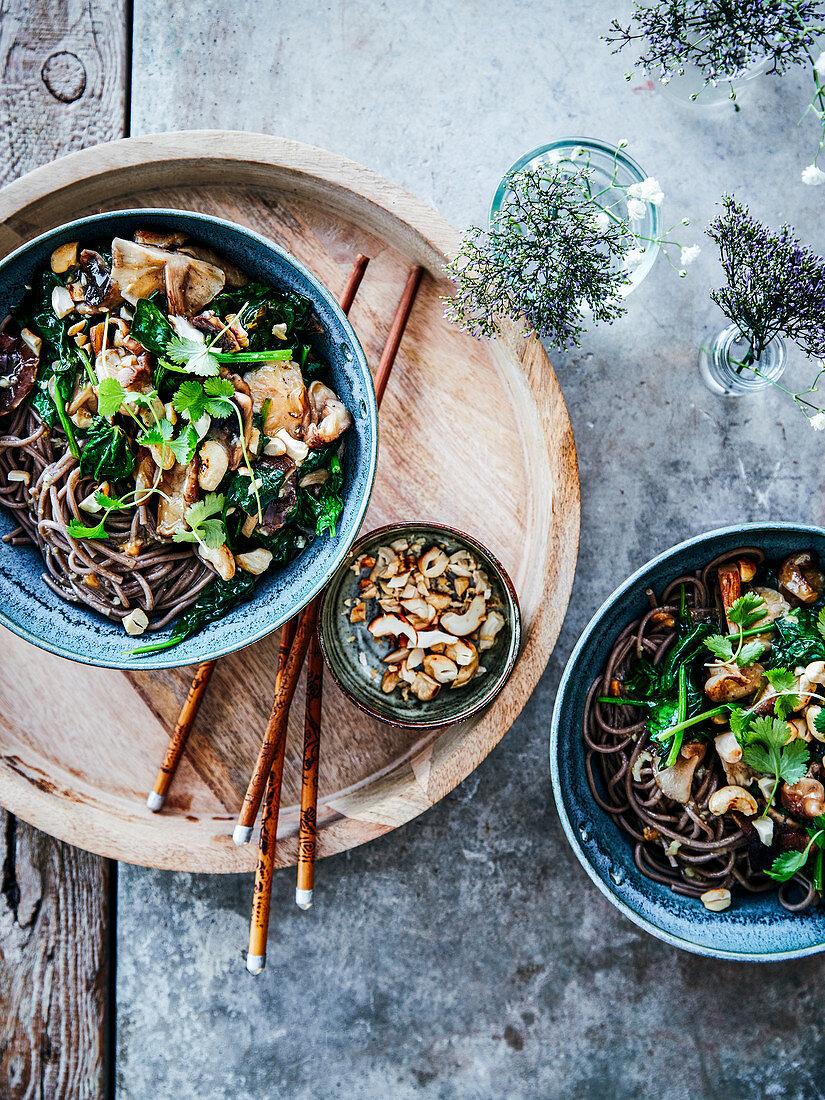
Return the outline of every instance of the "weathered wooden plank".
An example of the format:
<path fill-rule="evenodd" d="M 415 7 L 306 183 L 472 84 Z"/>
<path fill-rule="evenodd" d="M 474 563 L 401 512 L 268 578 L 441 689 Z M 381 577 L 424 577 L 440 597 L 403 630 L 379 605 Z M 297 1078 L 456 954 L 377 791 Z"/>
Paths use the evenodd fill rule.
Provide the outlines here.
<path fill-rule="evenodd" d="M 112 965 L 113 899 L 116 865 L 51 839 L 0 810 L 0 1094 L 6 1100 L 98 1098 L 109 1093 L 110 974 Z M 5 183 L 62 153 L 123 135 L 125 120 L 127 9 L 125 0 L 0 0 L 0 183 Z"/>

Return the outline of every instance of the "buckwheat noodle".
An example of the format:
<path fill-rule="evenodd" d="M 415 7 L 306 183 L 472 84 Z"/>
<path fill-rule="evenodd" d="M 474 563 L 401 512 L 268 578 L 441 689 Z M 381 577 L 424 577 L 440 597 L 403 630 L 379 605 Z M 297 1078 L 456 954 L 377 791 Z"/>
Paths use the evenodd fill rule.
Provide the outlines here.
<path fill-rule="evenodd" d="M 48 430 L 25 402 L 11 417 L 4 435 L 0 435 L 0 504 L 15 512 L 19 525 L 2 540 L 13 546 L 35 544 L 43 557 L 47 570 L 42 579 L 57 595 L 71 602 L 79 602 L 112 619 L 121 620 L 136 607 L 144 609 L 150 621 L 147 630 L 158 631 L 194 603 L 200 591 L 215 577 L 215 572 L 197 557 L 191 546 L 156 540 L 154 515 L 144 505 L 124 512 L 110 512 L 107 517 L 108 541 L 77 539 L 67 533 L 72 518 L 89 525 L 90 517 L 80 510 L 78 503 L 97 488 L 97 482 L 81 476 L 79 465 L 67 448 L 65 438 L 58 428 Z M 29 478 L 9 480 L 11 471 L 19 471 Z"/>
<path fill-rule="evenodd" d="M 745 556 L 762 562 L 765 554 L 753 547 L 741 547 L 715 559 L 702 570 L 673 579 L 659 598 L 649 589 L 650 610 L 623 630 L 611 649 L 602 675 L 591 685 L 584 708 L 583 735 L 586 746 L 585 769 L 593 799 L 633 841 L 635 865 L 647 878 L 670 887 L 676 893 L 697 898 L 708 889 L 739 887 L 754 894 L 777 889 L 777 883 L 750 865 L 745 834 L 727 815 L 713 816 L 707 806 L 713 791 L 729 783 L 716 752 L 708 751 L 697 769 L 692 797 L 686 806 L 667 797 L 656 784 L 651 761 L 643 755 L 649 750 L 645 721 L 639 718 L 639 708 L 599 703 L 596 697 L 610 695 L 613 680 L 623 682 L 631 673 L 634 659 L 645 657 L 657 667 L 677 637 L 673 616 L 684 584 L 687 606 L 697 620 L 717 612 L 712 608 L 714 575 L 720 563 Z M 800 872 L 777 890 L 778 900 L 787 911 L 796 912 L 806 909 L 817 899 L 812 883 Z"/>

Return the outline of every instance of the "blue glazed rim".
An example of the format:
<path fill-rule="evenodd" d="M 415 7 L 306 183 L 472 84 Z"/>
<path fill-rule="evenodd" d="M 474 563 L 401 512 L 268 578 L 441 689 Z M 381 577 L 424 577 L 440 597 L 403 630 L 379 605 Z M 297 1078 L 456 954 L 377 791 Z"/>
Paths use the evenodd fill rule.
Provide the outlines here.
<path fill-rule="evenodd" d="M 81 664 L 125 670 L 153 670 L 179 667 L 220 658 L 263 639 L 301 611 L 329 582 L 354 541 L 364 519 L 374 485 L 378 452 L 378 417 L 374 387 L 366 357 L 354 329 L 328 288 L 292 254 L 256 231 L 210 214 L 169 208 L 149 207 L 106 211 L 64 223 L 20 245 L 0 261 L 0 284 L 15 261 L 51 242 L 70 239 L 77 233 L 114 220 L 169 223 L 191 229 L 193 223 L 202 230 L 200 237 L 205 244 L 214 244 L 214 231 L 253 242 L 308 285 L 313 306 L 317 313 L 319 303 L 333 316 L 351 352 L 347 367 L 362 384 L 361 401 L 366 405 L 358 435 L 367 437 L 366 464 L 357 471 L 364 487 L 353 511 L 347 514 L 345 501 L 346 530 L 339 532 L 327 564 L 309 586 L 300 588 L 300 597 L 282 611 L 267 617 L 260 614 L 268 604 L 265 591 L 229 611 L 227 615 L 172 649 L 140 657 L 129 653 L 128 646 L 142 643 L 123 633 L 123 650 L 100 659 L 73 650 L 52 637 L 35 633 L 28 626 L 11 618 L 0 603 L 0 625 L 39 648 Z M 245 623 L 244 635 L 228 643 L 221 643 L 222 629 L 234 616 Z M 105 617 L 84 607 L 91 632 L 97 622 L 112 625 Z M 67 603 L 47 588 L 47 595 L 39 594 L 43 602 Z M 277 273 L 260 276 L 278 282 Z M 273 582 L 291 568 L 271 575 Z M 174 621 L 158 637 L 163 638 L 173 627 Z M 293 564 L 299 564 L 307 552 L 303 552 Z M 151 641 L 151 634 L 141 640 Z"/>
<path fill-rule="evenodd" d="M 784 522 L 767 522 L 735 525 L 717 529 L 693 537 L 665 551 L 638 569 L 606 599 L 589 621 L 568 660 L 560 681 L 552 718 L 550 745 L 550 761 L 552 788 L 559 818 L 568 841 L 585 871 L 604 896 L 635 925 L 664 942 L 695 954 L 729 960 L 752 962 L 779 962 L 818 954 L 825 950 L 825 908 L 820 915 L 819 933 L 821 941 L 796 948 L 771 951 L 750 951 L 719 948 L 675 934 L 641 913 L 617 893 L 617 887 L 595 865 L 570 817 L 560 766 L 560 747 L 572 738 L 581 739 L 582 710 L 577 706 L 574 713 L 569 711 L 568 697 L 575 692 L 579 664 L 583 656 L 590 656 L 588 650 L 605 617 L 636 587 L 647 582 L 651 574 L 686 552 L 715 540 L 734 539 L 759 543 L 759 535 L 787 534 L 790 541 L 807 537 L 817 540 L 825 548 L 825 527 Z M 583 769 L 574 779 L 580 784 L 593 819 L 603 825 L 605 831 L 619 835 L 626 845 L 630 867 L 627 878 L 642 880 L 649 895 L 661 893 L 663 897 L 693 905 L 700 904 L 694 899 L 683 899 L 643 877 L 636 868 L 628 841 L 609 817 L 593 800 Z M 587 688 L 603 666 L 581 668 Z M 812 921 L 812 917 L 801 915 L 793 919 Z M 660 904 L 657 908 L 664 913 L 664 906 Z M 647 906 L 657 910 L 656 903 Z"/>

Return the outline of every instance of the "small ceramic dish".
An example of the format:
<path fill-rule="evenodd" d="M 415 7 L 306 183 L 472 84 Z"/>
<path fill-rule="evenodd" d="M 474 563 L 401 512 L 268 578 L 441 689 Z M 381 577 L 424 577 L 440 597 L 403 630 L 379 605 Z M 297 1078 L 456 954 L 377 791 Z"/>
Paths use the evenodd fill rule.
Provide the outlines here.
<path fill-rule="evenodd" d="M 439 524 L 409 523 L 386 526 L 372 531 L 355 544 L 328 586 L 319 613 L 319 635 L 322 652 L 333 677 L 346 696 L 360 709 L 389 724 L 412 728 L 439 727 L 463 721 L 487 707 L 502 689 L 515 664 L 519 652 L 520 614 L 515 588 L 500 562 L 471 536 Z M 444 682 L 434 698 L 424 701 L 409 693 L 405 700 L 399 687 L 389 694 L 382 692 L 382 680 L 387 668 L 384 658 L 391 652 L 387 637 L 373 637 L 367 625 L 383 612 L 375 600 L 367 600 L 365 621 L 351 623 L 352 608 L 362 597 L 361 580 L 369 575 L 357 567 L 358 560 L 400 540 L 423 540 L 425 550 L 435 545 L 449 555 L 466 549 L 487 575 L 492 599 L 505 620 L 492 645 L 478 655 L 483 670 L 462 687 L 452 688 Z"/>
<path fill-rule="evenodd" d="M 643 875 L 635 864 L 633 843 L 593 798 L 586 777 L 582 726 L 585 700 L 591 684 L 601 672 L 615 640 L 627 624 L 649 609 L 647 588 L 659 592 L 674 578 L 702 567 L 717 556 L 744 545 L 761 548 L 768 558 L 780 558 L 796 550 L 813 549 L 825 561 L 825 532 L 824 528 L 785 523 L 741 524 L 698 536 L 663 553 L 633 574 L 601 606 L 583 632 L 563 672 L 553 713 L 550 756 L 553 790 L 561 822 L 573 850 L 595 885 L 630 920 L 661 940 L 697 954 L 747 961 L 776 961 L 825 951 L 825 906 L 819 904 L 802 913 L 792 914 L 781 906 L 774 892 L 754 895 L 736 891 L 731 907 L 721 912 L 709 912 L 696 899 L 684 897 Z"/>
<path fill-rule="evenodd" d="M 47 264 L 54 248 L 69 241 L 109 241 L 116 236 L 130 237 L 139 227 L 184 231 L 194 243 L 207 245 L 255 278 L 296 293 L 309 300 L 318 323 L 316 354 L 329 365 L 333 388 L 353 415 L 353 426 L 345 442 L 342 463 L 345 478 L 344 507 L 335 538 L 319 537 L 286 568 L 271 571 L 263 578 L 254 599 L 235 608 L 173 649 L 136 657 L 120 624 L 57 596 L 43 582 L 44 562 L 35 547 L 0 548 L 0 623 L 28 641 L 55 654 L 87 664 L 145 670 L 188 665 L 224 656 L 266 636 L 300 611 L 324 587 L 344 557 L 362 523 L 374 481 L 377 455 L 377 407 L 369 367 L 353 329 L 330 292 L 297 259 L 258 233 L 207 214 L 155 209 L 101 213 L 55 228 L 20 247 L 0 263 L 0 318 L 17 305 L 34 273 Z M 0 506 L 0 539 L 17 525 L 12 513 Z"/>

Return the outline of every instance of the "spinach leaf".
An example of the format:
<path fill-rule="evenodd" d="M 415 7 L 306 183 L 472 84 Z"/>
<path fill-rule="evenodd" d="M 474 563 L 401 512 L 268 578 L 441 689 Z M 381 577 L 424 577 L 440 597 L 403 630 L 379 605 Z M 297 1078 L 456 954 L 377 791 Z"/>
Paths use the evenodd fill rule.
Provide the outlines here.
<path fill-rule="evenodd" d="M 240 288 L 225 290 L 213 300 L 210 306 L 223 318 L 229 313 L 237 313 L 244 304 L 248 303 L 243 323 L 249 337 L 248 351 L 264 351 L 272 346 L 273 338 L 272 330 L 275 325 L 285 325 L 285 339 L 278 345 L 285 349 L 301 343 L 307 333 L 311 318 L 311 304 L 301 296 L 285 290 L 275 290 L 267 284 L 252 282 Z"/>
<path fill-rule="evenodd" d="M 139 647 L 131 651 L 134 654 L 147 654 L 169 649 L 179 644 L 211 623 L 218 620 L 234 607 L 252 598 L 257 577 L 242 570 L 238 569 L 230 582 L 218 577 L 204 588 L 194 605 L 178 619 L 169 638 L 164 640 Z"/>
<path fill-rule="evenodd" d="M 153 299 L 139 299 L 136 305 L 130 335 L 137 340 L 148 350 L 159 356 L 165 355 L 167 346 L 176 336 L 175 332 L 167 318 Z"/>
<path fill-rule="evenodd" d="M 825 659 L 825 642 L 817 629 L 817 612 L 808 609 L 798 608 L 772 623 L 774 631 L 771 648 L 765 662 L 768 668 L 785 667 L 792 668 L 800 665 L 806 665 L 814 661 Z"/>
<path fill-rule="evenodd" d="M 65 284 L 52 272 L 48 270 L 38 275 L 33 281 L 30 289 L 15 312 L 16 317 L 22 325 L 39 334 L 50 347 L 43 349 L 42 358 L 57 358 L 65 324 L 57 317 L 52 308 L 51 298 L 54 289 Z"/>
<path fill-rule="evenodd" d="M 273 556 L 272 565 L 281 567 L 292 561 L 307 545 L 307 538 L 304 532 L 297 526 L 293 524 L 288 524 L 272 536 L 264 537 L 256 535 L 255 540 L 256 544 L 270 551 Z"/>
<path fill-rule="evenodd" d="M 97 479 L 116 479 L 130 476 L 133 472 L 134 458 L 128 436 L 122 429 L 109 423 L 97 415 L 88 431 L 85 445 L 81 455 L 80 466 L 82 476 Z"/>
<path fill-rule="evenodd" d="M 679 667 L 683 664 L 691 664 L 700 653 L 704 654 L 704 640 L 715 631 L 714 625 L 705 621 L 696 625 L 673 645 L 662 663 L 661 682 L 663 690 L 669 691 L 675 688 Z"/>
<path fill-rule="evenodd" d="M 316 535 L 320 536 L 327 533 L 334 538 L 336 534 L 337 524 L 343 509 L 343 500 L 341 493 L 343 482 L 343 473 L 338 455 L 333 455 L 328 466 L 330 476 L 319 492 L 317 498 L 308 490 L 298 489 L 299 503 L 299 512 L 302 516 L 311 518 L 314 524 Z M 303 475 L 304 466 L 300 468 Z"/>
<path fill-rule="evenodd" d="M 226 507 L 238 506 L 250 515 L 257 513 L 257 504 L 253 490 L 251 477 L 243 475 L 239 469 L 232 474 L 226 492 Z M 286 471 L 263 464 L 253 465 L 254 477 L 261 482 L 258 491 L 262 511 L 269 503 L 277 498 L 286 476 Z"/>

